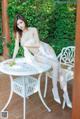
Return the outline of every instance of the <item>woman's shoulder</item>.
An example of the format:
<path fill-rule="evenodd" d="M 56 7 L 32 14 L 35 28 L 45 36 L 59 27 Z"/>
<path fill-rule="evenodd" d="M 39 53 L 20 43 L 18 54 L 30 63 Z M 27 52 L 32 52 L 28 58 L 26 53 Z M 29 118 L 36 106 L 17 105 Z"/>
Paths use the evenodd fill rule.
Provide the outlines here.
<path fill-rule="evenodd" d="M 34 31 L 38 29 L 35 27 L 28 27 L 29 30 L 33 30 Z"/>

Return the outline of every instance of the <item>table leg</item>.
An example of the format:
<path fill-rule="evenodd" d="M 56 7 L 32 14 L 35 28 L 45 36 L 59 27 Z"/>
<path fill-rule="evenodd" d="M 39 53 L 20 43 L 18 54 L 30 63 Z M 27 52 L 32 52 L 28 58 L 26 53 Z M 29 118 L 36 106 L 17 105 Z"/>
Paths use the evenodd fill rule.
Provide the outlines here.
<path fill-rule="evenodd" d="M 10 102 L 12 98 L 13 93 L 12 86 L 13 79 L 11 75 L 10 77 L 11 87 L 10 95 L 7 102 L 3 108 L 2 108 L 1 112 L 2 112 L 6 109 Z"/>
<path fill-rule="evenodd" d="M 23 115 L 23 119 L 26 119 L 26 98 L 24 96 L 23 108 L 23 112 L 24 110 Z"/>
<path fill-rule="evenodd" d="M 48 107 L 44 101 L 44 100 L 41 93 L 40 86 L 41 74 L 40 74 L 38 78 L 38 93 L 41 100 L 43 104 L 48 111 L 49 112 L 51 112 L 51 109 Z"/>
<path fill-rule="evenodd" d="M 47 89 L 48 81 L 48 77 L 46 72 L 45 77 L 46 77 L 45 82 L 44 94 L 44 99 L 46 97 Z"/>
<path fill-rule="evenodd" d="M 23 77 L 23 84 L 24 90 L 24 94 L 23 107 L 23 119 L 26 119 L 26 86 L 25 81 L 25 77 Z"/>

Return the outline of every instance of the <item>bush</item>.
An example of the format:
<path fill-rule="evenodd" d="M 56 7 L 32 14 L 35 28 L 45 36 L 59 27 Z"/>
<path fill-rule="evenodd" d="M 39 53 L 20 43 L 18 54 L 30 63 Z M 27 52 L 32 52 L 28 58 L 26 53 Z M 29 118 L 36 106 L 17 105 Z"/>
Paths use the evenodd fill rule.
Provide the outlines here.
<path fill-rule="evenodd" d="M 54 17 L 55 21 L 54 35 L 53 38 L 54 36 L 54 41 L 56 52 L 59 53 L 62 48 L 62 47 L 72 45 L 74 45 L 75 41 L 74 43 L 75 39 L 75 28 L 76 24 L 75 26 L 76 16 L 76 9 L 75 9 L 76 7 L 74 3 L 72 4 L 61 4 L 57 3 L 55 7 Z"/>

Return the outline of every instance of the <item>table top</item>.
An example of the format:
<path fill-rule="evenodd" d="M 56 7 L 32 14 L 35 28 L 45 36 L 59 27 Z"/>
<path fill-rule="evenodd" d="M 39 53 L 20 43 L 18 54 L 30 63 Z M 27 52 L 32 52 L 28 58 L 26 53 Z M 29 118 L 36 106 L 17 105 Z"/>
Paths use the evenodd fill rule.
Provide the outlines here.
<path fill-rule="evenodd" d="M 8 59 L 0 63 L 0 71 L 3 73 L 10 75 L 17 76 L 21 76 L 34 75 L 45 72 L 49 71 L 51 68 L 51 66 L 47 64 L 44 64 L 40 62 L 33 62 L 33 64 L 26 63 L 25 58 L 16 58 L 15 60 L 15 64 L 11 66 L 10 66 L 9 62 L 13 61 L 11 60 L 13 59 Z"/>

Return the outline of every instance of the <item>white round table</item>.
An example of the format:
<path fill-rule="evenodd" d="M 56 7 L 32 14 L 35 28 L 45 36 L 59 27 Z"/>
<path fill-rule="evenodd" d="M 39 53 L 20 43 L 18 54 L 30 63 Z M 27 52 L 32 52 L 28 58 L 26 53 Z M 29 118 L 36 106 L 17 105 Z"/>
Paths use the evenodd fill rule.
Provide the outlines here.
<path fill-rule="evenodd" d="M 11 80 L 10 79 L 11 83 L 11 90 L 9 98 L 3 109 L 1 111 L 3 112 L 7 107 L 10 102 L 11 98 L 12 98 L 13 92 L 17 94 L 22 97 L 23 97 L 24 101 L 23 106 L 24 113 L 23 115 L 23 119 L 26 119 L 25 112 L 26 114 L 26 98 L 27 98 L 31 95 L 37 92 L 38 92 L 40 98 L 43 104 L 50 113 L 51 110 L 46 104 L 43 99 L 42 94 L 41 96 L 40 86 L 40 82 L 42 73 L 45 72 L 49 71 L 51 68 L 51 66 L 47 64 L 43 64 L 39 62 L 33 62 L 33 64 L 29 64 L 25 62 L 25 58 L 16 58 L 15 60 L 15 64 L 11 66 L 10 65 L 9 63 L 13 60 L 11 59 L 9 59 L 4 61 L 0 63 L 0 70 L 1 72 L 6 74 L 9 75 Z M 39 74 L 38 79 L 38 80 L 32 76 L 30 75 L 37 75 L 35 74 Z M 14 80 L 13 76 L 17 76 L 16 77 Z"/>

